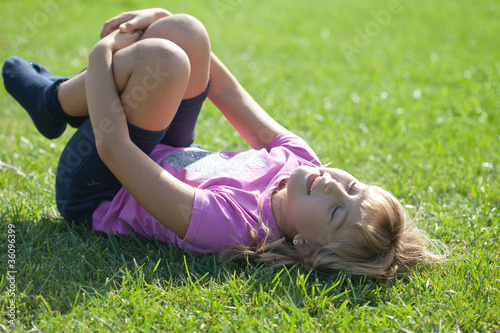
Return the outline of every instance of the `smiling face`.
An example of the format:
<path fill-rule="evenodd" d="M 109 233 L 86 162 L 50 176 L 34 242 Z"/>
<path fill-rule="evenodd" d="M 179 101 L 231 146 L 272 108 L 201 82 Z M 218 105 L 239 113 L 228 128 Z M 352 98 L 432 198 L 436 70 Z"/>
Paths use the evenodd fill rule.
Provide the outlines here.
<path fill-rule="evenodd" d="M 295 169 L 291 174 L 282 204 L 282 213 L 287 236 L 302 238 L 305 242 L 316 245 L 323 245 L 353 236 L 349 234 L 349 228 L 352 224 L 361 220 L 361 205 L 371 194 L 369 187 L 361 182 L 345 171 L 338 169 L 301 166 Z"/>

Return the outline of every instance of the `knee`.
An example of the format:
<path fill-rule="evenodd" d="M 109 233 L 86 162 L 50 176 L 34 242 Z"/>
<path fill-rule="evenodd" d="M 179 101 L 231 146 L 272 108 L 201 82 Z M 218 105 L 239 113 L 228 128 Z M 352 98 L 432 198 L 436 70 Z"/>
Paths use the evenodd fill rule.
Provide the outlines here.
<path fill-rule="evenodd" d="M 172 17 L 173 23 L 180 34 L 181 33 L 186 40 L 198 43 L 205 43 L 209 42 L 209 38 L 208 33 L 205 28 L 201 21 L 194 17 L 190 15 L 186 14 L 177 14 Z"/>
<path fill-rule="evenodd" d="M 188 56 L 184 50 L 176 44 L 168 40 L 156 38 L 148 38 L 150 39 L 141 40 L 134 44 L 134 48 L 133 63 L 136 70 L 139 68 L 148 72 L 152 75 L 161 76 L 172 78 L 179 77 L 189 77 L 190 73 L 190 64 Z M 117 52 L 114 56 L 120 56 Z"/>
<path fill-rule="evenodd" d="M 187 52 L 197 51 L 198 54 L 201 51 L 210 51 L 210 42 L 208 33 L 202 23 L 196 18 L 190 15 L 184 14 L 176 14 L 161 19 L 155 22 L 146 33 L 148 37 L 165 38 L 177 44 Z"/>

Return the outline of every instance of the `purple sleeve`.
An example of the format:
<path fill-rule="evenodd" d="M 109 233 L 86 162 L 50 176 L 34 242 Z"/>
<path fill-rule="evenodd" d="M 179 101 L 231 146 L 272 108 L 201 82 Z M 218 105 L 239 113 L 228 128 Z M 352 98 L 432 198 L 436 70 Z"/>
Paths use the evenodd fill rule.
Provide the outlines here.
<path fill-rule="evenodd" d="M 318 157 L 314 151 L 303 139 L 292 133 L 283 134 L 275 138 L 271 143 L 269 147 L 269 151 L 271 152 L 273 148 L 282 147 L 288 150 L 296 156 L 304 161 L 316 166 L 321 166 L 321 163 Z"/>
<path fill-rule="evenodd" d="M 206 189 L 195 189 L 195 196 L 193 212 L 188 231 L 182 242 L 181 247 L 185 249 L 189 249 L 198 252 L 219 253 L 225 248 L 242 242 L 246 243 L 251 239 L 251 235 L 253 228 L 251 218 L 232 197 L 221 191 L 214 191 Z"/>

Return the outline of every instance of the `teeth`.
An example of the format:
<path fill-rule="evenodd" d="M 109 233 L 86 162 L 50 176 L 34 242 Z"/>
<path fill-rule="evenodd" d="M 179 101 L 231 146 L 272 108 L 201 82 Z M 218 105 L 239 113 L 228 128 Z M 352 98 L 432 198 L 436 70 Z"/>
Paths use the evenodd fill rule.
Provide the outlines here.
<path fill-rule="evenodd" d="M 312 190 L 315 185 L 316 182 L 320 176 L 316 176 L 313 180 L 310 187 L 309 186 L 308 194 L 310 194 Z"/>

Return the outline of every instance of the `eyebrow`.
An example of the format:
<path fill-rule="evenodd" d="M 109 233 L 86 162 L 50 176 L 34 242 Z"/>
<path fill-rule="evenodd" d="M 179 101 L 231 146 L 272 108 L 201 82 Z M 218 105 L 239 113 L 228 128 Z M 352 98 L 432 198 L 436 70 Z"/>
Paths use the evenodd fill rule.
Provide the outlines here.
<path fill-rule="evenodd" d="M 363 195 L 365 195 L 365 193 L 371 189 L 370 185 L 366 184 L 363 185 L 365 185 L 363 189 L 359 192 Z"/>
<path fill-rule="evenodd" d="M 364 197 L 368 191 L 372 190 L 371 189 L 370 185 L 364 184 L 362 185 L 364 185 L 362 189 L 359 189 L 357 195 L 355 196 L 359 196 Z"/>

